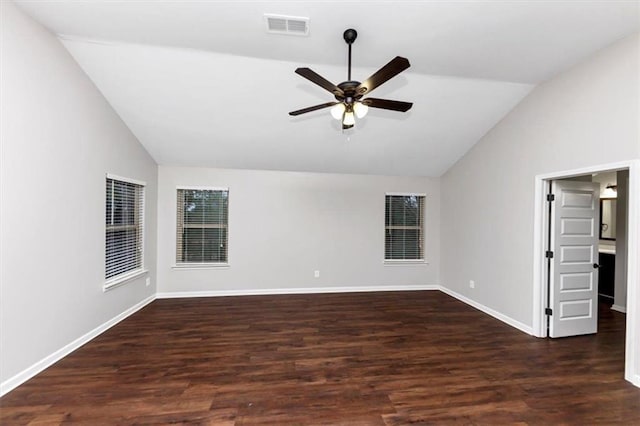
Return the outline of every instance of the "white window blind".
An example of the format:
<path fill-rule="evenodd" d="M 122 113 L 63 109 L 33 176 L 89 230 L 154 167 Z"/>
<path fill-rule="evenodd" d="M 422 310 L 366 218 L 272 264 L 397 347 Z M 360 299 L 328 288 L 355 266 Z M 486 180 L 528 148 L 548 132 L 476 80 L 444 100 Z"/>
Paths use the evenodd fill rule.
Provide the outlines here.
<path fill-rule="evenodd" d="M 144 186 L 142 185 L 106 177 L 106 277 L 107 281 L 115 279 L 120 275 L 143 268 L 143 220 Z"/>
<path fill-rule="evenodd" d="M 176 260 L 177 264 L 196 263 L 204 264 L 211 263 L 226 263 L 228 254 L 228 190 L 177 189 L 177 224 L 176 247 Z"/>
<path fill-rule="evenodd" d="M 424 201 L 425 197 L 420 195 L 386 195 L 385 222 L 385 260 L 424 260 Z"/>

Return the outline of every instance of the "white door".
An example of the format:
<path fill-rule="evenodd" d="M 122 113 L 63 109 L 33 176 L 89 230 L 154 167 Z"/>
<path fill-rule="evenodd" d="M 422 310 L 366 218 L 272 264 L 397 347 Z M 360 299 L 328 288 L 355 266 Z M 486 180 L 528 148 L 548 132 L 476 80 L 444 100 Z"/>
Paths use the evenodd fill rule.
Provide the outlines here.
<path fill-rule="evenodd" d="M 552 256 L 550 260 L 550 308 L 549 337 L 560 337 L 597 333 L 598 297 L 598 273 L 599 213 L 599 183 L 570 181 L 552 181 L 552 190 L 555 199 L 551 203 L 550 235 Z"/>

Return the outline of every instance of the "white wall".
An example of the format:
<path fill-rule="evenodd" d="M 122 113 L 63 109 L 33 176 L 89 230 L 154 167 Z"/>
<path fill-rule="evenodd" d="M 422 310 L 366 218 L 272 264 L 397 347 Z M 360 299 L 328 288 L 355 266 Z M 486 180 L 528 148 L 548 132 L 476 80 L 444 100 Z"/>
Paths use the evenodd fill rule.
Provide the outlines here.
<path fill-rule="evenodd" d="M 145 287 L 145 277 L 103 293 L 105 240 L 104 229 L 105 195 L 105 176 L 107 172 L 146 181 L 146 250 L 144 262 L 151 272 L 155 270 L 157 166 L 56 38 L 21 12 L 10 2 L 2 1 L 1 6 L 1 115 L 0 152 L 1 178 L 0 229 L 1 237 L 0 268 L 0 382 L 4 383 L 66 345 L 155 293 L 155 285 Z"/>
<path fill-rule="evenodd" d="M 528 325 L 533 324 L 532 297 L 534 198 L 534 176 L 541 174 L 639 158 L 638 110 L 639 80 L 638 53 L 639 39 L 637 34 L 607 48 L 570 70 L 539 86 L 496 126 L 442 177 L 442 285 Z M 467 282 L 471 279 L 476 280 L 476 289 L 470 289 Z"/>
<path fill-rule="evenodd" d="M 283 291 L 294 289 L 316 289 L 320 291 L 338 287 L 425 286 L 439 284 L 440 207 L 439 179 L 265 171 L 169 167 L 159 166 L 158 199 L 158 290 L 161 296 L 179 292 L 220 292 L 241 293 Z M 229 269 L 172 270 L 175 263 L 176 187 L 181 185 L 229 187 Z M 385 192 L 414 192 L 426 194 L 426 264 L 384 266 L 384 222 Z M 314 278 L 314 270 L 320 270 L 320 278 Z"/>

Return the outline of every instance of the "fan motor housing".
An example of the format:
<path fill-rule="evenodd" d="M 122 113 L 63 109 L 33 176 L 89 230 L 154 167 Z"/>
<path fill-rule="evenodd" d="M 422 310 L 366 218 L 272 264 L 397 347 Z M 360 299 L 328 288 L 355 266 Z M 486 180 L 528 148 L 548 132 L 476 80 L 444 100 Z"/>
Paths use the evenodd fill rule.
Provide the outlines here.
<path fill-rule="evenodd" d="M 366 90 L 358 89 L 361 83 L 357 81 L 346 81 L 337 85 L 343 92 L 343 94 L 335 94 L 335 96 L 338 101 L 342 101 L 347 100 L 348 102 L 353 100 L 357 100 L 361 98 Z"/>

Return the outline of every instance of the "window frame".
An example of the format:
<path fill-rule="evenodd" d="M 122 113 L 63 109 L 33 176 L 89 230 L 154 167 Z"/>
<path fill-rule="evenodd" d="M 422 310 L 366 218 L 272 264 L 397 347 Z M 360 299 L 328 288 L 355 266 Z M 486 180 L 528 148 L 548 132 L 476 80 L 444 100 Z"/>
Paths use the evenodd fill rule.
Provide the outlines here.
<path fill-rule="evenodd" d="M 145 222 L 146 208 L 146 182 L 139 180 L 108 173 L 106 173 L 104 182 L 106 191 L 107 180 L 117 181 L 140 186 L 140 200 L 134 200 L 135 208 L 139 207 L 141 211 L 134 217 L 140 218 L 140 223 L 133 225 L 125 225 L 128 226 L 134 226 L 140 229 L 140 242 L 137 248 L 140 252 L 140 265 L 108 278 L 106 278 L 107 268 L 107 235 L 109 231 L 109 226 L 105 223 L 104 235 L 105 241 L 104 265 L 105 279 L 103 286 L 103 291 L 109 290 L 124 284 L 149 272 L 145 267 L 145 252 L 146 230 Z M 107 211 L 106 192 L 105 192 L 103 213 Z"/>
<path fill-rule="evenodd" d="M 396 265 L 419 264 L 427 264 L 426 255 L 426 203 L 427 197 L 426 193 L 408 192 L 386 192 L 384 198 L 383 223 L 383 263 L 386 265 Z M 396 196 L 409 197 L 414 196 L 422 199 L 421 205 L 422 209 L 420 213 L 422 226 L 412 227 L 410 228 L 420 229 L 420 258 L 416 259 L 388 259 L 387 254 L 386 237 L 387 231 L 390 227 L 386 223 L 387 196 Z"/>
<path fill-rule="evenodd" d="M 229 217 L 230 211 L 229 196 L 230 192 L 229 187 L 203 186 L 199 186 L 177 185 L 174 193 L 176 205 L 174 211 L 176 215 L 174 223 L 176 227 L 174 234 L 174 262 L 172 266 L 173 269 L 183 270 L 196 269 L 209 269 L 228 268 L 230 264 L 229 261 L 230 254 L 229 247 Z M 192 262 L 178 261 L 177 257 L 178 243 L 178 228 L 179 230 L 178 220 L 179 216 L 178 209 L 179 208 L 177 195 L 179 190 L 198 191 L 223 191 L 227 192 L 227 208 L 226 239 L 226 261 L 222 262 Z M 184 224 L 183 222 L 182 228 L 184 228 Z"/>

